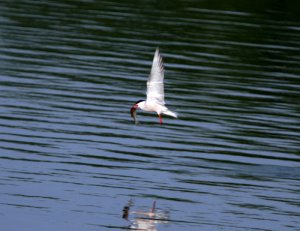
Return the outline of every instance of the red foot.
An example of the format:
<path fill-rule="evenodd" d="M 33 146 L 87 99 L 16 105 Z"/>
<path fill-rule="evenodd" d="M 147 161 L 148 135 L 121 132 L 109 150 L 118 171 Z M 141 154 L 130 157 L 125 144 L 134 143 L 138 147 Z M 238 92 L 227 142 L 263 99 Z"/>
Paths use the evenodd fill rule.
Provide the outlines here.
<path fill-rule="evenodd" d="M 157 115 L 159 116 L 159 121 L 161 125 L 163 123 L 162 118 L 162 116 L 161 115 Z"/>

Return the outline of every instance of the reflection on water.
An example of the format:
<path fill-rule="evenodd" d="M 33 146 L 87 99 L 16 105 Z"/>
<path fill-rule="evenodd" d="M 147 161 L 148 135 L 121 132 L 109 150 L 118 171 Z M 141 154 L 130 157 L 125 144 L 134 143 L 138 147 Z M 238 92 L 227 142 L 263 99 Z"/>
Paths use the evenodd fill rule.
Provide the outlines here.
<path fill-rule="evenodd" d="M 91 1 L 87 0 L 69 1 L 3 0 L 0 6 L 0 226 L 10 231 L 29 230 L 97 230 L 144 228 L 168 231 L 223 230 L 247 231 L 252 230 L 297 230 L 300 226 L 299 188 L 300 184 L 300 57 L 300 1 L 236 1 L 193 1 Z M 141 126 L 134 126 L 129 113 L 132 102 L 143 98 L 154 50 L 158 45 L 164 55 L 165 71 L 166 104 L 181 116 L 177 120 L 166 117 L 163 125 L 157 124 L 157 114 L 140 112 Z M 120 211 L 130 196 L 136 203 L 128 202 L 124 220 L 120 216 Z M 153 208 L 152 202 L 157 201 L 157 208 Z M 171 211 L 171 220 L 167 211 Z"/>
<path fill-rule="evenodd" d="M 138 230 L 157 231 L 157 225 L 160 224 L 167 224 L 169 219 L 169 215 L 168 214 L 161 211 L 158 211 L 156 207 L 156 201 L 154 201 L 151 208 L 147 211 L 132 210 L 133 205 L 134 205 L 132 200 L 131 199 L 125 207 L 124 205 L 122 218 L 131 222 L 130 229 L 134 230 Z"/>

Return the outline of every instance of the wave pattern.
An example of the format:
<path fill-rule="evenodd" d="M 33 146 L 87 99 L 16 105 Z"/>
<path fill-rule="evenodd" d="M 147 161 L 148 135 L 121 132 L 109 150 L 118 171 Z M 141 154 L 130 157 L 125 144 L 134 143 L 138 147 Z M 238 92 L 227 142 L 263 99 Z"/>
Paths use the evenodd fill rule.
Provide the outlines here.
<path fill-rule="evenodd" d="M 37 1 L 24 0 L 20 1 L 4 1 L 0 9 L 0 181 L 1 226 L 12 230 L 36 230 L 44 226 L 46 230 L 82 228 L 86 230 L 121 229 L 172 230 L 293 230 L 299 228 L 300 132 L 299 102 L 300 80 L 299 55 L 300 43 L 299 16 L 295 16 L 291 6 L 298 3 L 286 3 L 286 8 L 272 5 L 269 11 L 259 11 L 257 5 L 236 7 L 207 1 L 179 1 L 173 4 L 148 2 L 138 3 L 107 1 Z M 145 97 L 146 81 L 156 46 L 160 46 L 166 69 L 165 84 L 166 100 L 169 108 L 179 113 L 179 119 L 165 118 L 161 127 L 154 114 L 137 112 L 141 125 L 135 127 L 128 112 L 134 102 Z"/>

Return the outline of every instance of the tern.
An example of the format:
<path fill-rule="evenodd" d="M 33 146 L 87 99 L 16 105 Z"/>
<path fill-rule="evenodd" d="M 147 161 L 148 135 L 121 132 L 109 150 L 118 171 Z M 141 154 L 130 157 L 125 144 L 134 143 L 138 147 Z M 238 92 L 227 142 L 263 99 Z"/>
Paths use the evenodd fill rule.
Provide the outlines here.
<path fill-rule="evenodd" d="M 147 85 L 146 100 L 140 100 L 135 103 L 130 110 L 131 116 L 136 124 L 138 123 L 136 114 L 136 110 L 139 109 L 150 112 L 156 112 L 159 118 L 159 123 L 162 124 L 162 115 L 167 115 L 172 117 L 177 118 L 177 114 L 168 109 L 165 105 L 164 96 L 164 66 L 162 56 L 160 55 L 159 48 L 157 48 L 154 55 L 151 71 L 147 81 Z"/>

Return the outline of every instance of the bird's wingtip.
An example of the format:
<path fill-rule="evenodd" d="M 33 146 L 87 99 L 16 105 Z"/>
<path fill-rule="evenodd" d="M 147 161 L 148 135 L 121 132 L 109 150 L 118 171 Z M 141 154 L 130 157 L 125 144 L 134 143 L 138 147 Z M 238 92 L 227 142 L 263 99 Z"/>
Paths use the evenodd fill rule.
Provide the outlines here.
<path fill-rule="evenodd" d="M 158 47 L 157 45 L 155 53 L 159 53 L 160 51 L 159 45 Z"/>

